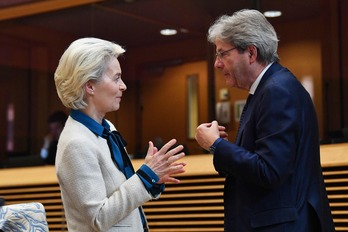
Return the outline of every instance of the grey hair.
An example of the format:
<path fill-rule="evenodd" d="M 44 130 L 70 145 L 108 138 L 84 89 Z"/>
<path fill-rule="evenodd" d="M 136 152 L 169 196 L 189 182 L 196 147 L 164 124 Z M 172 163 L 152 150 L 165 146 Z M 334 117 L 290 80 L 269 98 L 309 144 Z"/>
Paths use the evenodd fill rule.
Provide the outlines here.
<path fill-rule="evenodd" d="M 235 12 L 232 16 L 224 15 L 217 19 L 208 31 L 208 42 L 215 43 L 217 39 L 232 44 L 240 50 L 244 52 L 249 45 L 254 45 L 258 50 L 258 61 L 267 64 L 279 61 L 279 57 L 277 51 L 279 41 L 276 33 L 272 25 L 267 20 L 263 14 L 256 10 L 249 10 L 246 9 Z"/>
<path fill-rule="evenodd" d="M 99 83 L 107 66 L 112 57 L 117 57 L 126 51 L 119 45 L 109 41 L 96 38 L 88 38 L 83 38 L 73 41 L 65 51 L 60 59 L 59 63 L 54 76 L 55 83 L 58 95 L 64 106 L 73 109 L 82 109 L 86 108 L 87 104 L 85 100 L 85 85 L 88 81 L 93 80 Z"/>

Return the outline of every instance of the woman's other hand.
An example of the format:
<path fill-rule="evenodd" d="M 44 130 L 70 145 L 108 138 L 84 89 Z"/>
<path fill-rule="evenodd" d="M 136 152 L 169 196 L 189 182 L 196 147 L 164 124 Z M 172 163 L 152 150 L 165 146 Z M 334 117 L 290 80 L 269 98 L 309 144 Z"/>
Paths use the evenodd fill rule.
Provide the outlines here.
<path fill-rule="evenodd" d="M 187 164 L 183 162 L 176 162 L 181 159 L 186 155 L 182 151 L 184 147 L 181 145 L 171 148 L 176 144 L 176 140 L 174 138 L 168 142 L 159 150 L 155 146 L 154 148 L 153 142 L 149 141 L 149 146 L 145 160 L 145 164 L 151 168 L 157 175 L 160 179 L 158 182 L 158 184 L 169 182 L 178 183 L 181 181 L 173 177 L 174 175 L 186 172 L 184 168 Z"/>

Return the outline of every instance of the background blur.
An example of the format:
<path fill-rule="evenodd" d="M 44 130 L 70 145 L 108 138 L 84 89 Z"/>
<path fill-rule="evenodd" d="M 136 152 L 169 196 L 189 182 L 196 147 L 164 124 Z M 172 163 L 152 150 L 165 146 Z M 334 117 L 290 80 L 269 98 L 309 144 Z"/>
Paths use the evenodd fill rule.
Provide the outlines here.
<path fill-rule="evenodd" d="M 129 153 L 139 158 L 145 152 L 148 140 L 165 141 L 174 138 L 185 145 L 190 155 L 204 153 L 193 138 L 194 129 L 200 123 L 218 119 L 227 127 L 230 139 L 234 140 L 238 126 L 238 113 L 248 93 L 240 90 L 226 88 L 224 78 L 213 68 L 215 48 L 207 43 L 206 36 L 210 24 L 220 15 L 229 14 L 244 8 L 254 8 L 263 12 L 267 10 L 282 10 L 282 16 L 268 19 L 278 32 L 280 62 L 294 73 L 311 94 L 318 114 L 321 143 L 333 143 L 346 141 L 346 129 L 348 125 L 348 24 L 348 16 L 342 12 L 348 12 L 348 0 L 161 0 L 1 0 L 0 5 L 0 83 L 2 87 L 0 102 L 0 163 L 15 157 L 38 157 L 47 129 L 47 118 L 53 112 L 60 109 L 67 111 L 60 102 L 56 93 L 53 76 L 60 57 L 69 44 L 77 38 L 93 36 L 113 41 L 123 46 L 127 51 L 120 60 L 123 73 L 122 76 L 128 88 L 123 97 L 120 110 L 106 117 L 112 121 L 127 140 Z M 176 29 L 178 33 L 172 36 L 159 35 L 160 30 L 165 28 Z"/>

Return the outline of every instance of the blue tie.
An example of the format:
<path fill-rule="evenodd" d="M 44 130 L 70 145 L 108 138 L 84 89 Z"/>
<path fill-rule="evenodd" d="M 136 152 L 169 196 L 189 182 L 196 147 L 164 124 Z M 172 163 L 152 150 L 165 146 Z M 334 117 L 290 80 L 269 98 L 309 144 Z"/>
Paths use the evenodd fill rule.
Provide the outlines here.
<path fill-rule="evenodd" d="M 116 163 L 120 170 L 123 172 L 127 179 L 128 179 L 134 174 L 134 170 L 128 155 L 124 148 L 124 147 L 126 143 L 124 139 L 122 137 L 119 132 L 115 131 L 110 132 L 108 129 L 104 128 L 103 134 L 102 137 L 106 139 L 113 159 Z M 141 207 L 139 207 L 139 210 L 144 229 L 144 231 L 147 231 L 147 224 Z"/>
<path fill-rule="evenodd" d="M 101 125 L 91 118 L 82 112 L 78 110 L 72 110 L 70 114 L 71 117 L 84 125 L 94 133 L 98 135 L 107 140 L 108 146 L 113 159 L 119 169 L 123 172 L 127 179 L 131 177 L 134 173 L 134 169 L 127 153 L 125 149 L 126 142 L 119 133 L 120 132 L 114 131 L 110 132 L 110 126 L 104 118 Z M 142 207 L 139 207 L 140 214 L 144 229 L 144 231 L 148 231 L 145 216 L 142 210 Z"/>
<path fill-rule="evenodd" d="M 134 170 L 127 153 L 124 148 L 125 144 L 125 142 L 121 136 L 117 131 L 111 131 L 113 132 L 108 131 L 105 127 L 102 137 L 106 139 L 113 159 L 116 163 L 120 170 L 123 172 L 127 179 L 131 177 L 134 173 Z"/>
<path fill-rule="evenodd" d="M 245 116 L 246 111 L 248 107 L 250 101 L 253 95 L 251 94 L 250 93 L 247 99 L 246 104 L 244 105 L 240 119 L 237 135 L 236 139 L 236 143 L 238 143 L 241 135 L 240 136 L 241 130 L 241 128 L 243 124 L 243 120 Z"/>

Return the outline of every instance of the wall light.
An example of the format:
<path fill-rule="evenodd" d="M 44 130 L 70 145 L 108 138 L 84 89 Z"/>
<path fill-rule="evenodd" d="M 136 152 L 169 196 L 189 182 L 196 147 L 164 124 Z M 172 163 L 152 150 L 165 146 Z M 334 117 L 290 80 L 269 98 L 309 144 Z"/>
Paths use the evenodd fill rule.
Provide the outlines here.
<path fill-rule="evenodd" d="M 160 34 L 165 36 L 169 36 L 177 34 L 177 30 L 175 29 L 162 29 L 160 32 Z"/>
<path fill-rule="evenodd" d="M 282 15 L 282 12 L 280 11 L 265 11 L 264 14 L 266 17 L 278 17 Z"/>

